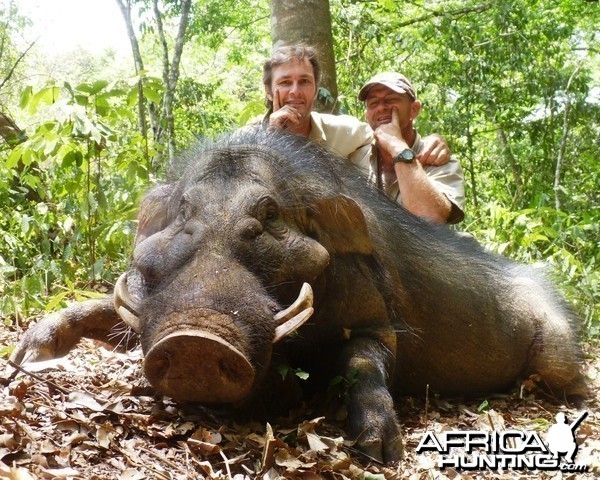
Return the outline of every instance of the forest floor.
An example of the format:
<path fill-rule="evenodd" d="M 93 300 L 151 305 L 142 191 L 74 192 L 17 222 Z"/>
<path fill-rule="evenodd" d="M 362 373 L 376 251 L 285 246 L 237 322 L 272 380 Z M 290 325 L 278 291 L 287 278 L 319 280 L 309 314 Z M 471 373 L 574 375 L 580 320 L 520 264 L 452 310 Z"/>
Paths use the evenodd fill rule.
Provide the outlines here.
<path fill-rule="evenodd" d="M 130 480 L 153 479 L 179 480 L 190 479 L 366 479 L 452 480 L 499 479 L 590 479 L 600 477 L 600 349 L 586 345 L 587 358 L 585 368 L 591 389 L 590 400 L 579 410 L 526 391 L 527 384 L 514 394 L 481 398 L 474 401 L 404 398 L 399 402 L 398 417 L 404 430 L 405 458 L 395 464 L 384 465 L 364 457 L 343 439 L 343 423 L 317 416 L 307 407 L 289 417 L 268 423 L 237 423 L 214 412 L 194 405 L 176 403 L 168 399 L 154 397 L 141 381 L 141 353 L 138 349 L 127 354 L 112 352 L 86 339 L 65 358 L 25 366 L 23 371 L 16 371 L 0 359 L 0 479 L 25 480 L 35 479 Z M 497 431 L 516 430 L 539 433 L 542 439 L 561 411 L 572 421 L 585 411 L 589 413 L 576 429 L 578 450 L 574 465 L 587 465 L 587 473 L 568 473 L 557 470 L 460 470 L 449 467 L 439 469 L 440 455 L 436 452 L 415 453 L 427 432 L 440 433 L 450 431 Z M 0 330 L 0 345 L 15 344 L 15 332 Z"/>

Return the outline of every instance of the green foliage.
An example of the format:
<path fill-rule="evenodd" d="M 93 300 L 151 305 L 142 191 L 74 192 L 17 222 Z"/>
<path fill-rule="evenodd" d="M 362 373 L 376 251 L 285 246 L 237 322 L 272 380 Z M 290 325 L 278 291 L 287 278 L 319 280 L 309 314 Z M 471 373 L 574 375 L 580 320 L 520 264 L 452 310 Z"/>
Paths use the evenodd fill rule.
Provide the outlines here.
<path fill-rule="evenodd" d="M 269 31 L 269 4 L 264 0 L 228 0 L 223 2 L 201 1 L 194 4 L 193 13 L 188 30 L 190 39 L 186 47 L 191 52 L 186 63 L 187 76 L 178 83 L 175 106 L 175 114 L 178 131 L 178 145 L 183 148 L 196 138 L 210 138 L 243 125 L 265 111 L 262 88 L 262 62 L 270 50 Z"/>
<path fill-rule="evenodd" d="M 347 403 L 351 387 L 358 382 L 358 370 L 354 369 L 347 377 L 341 376 L 335 376 L 330 382 L 327 391 L 326 397 L 328 402 L 332 402 L 336 400 L 340 400 L 344 403 Z"/>
<path fill-rule="evenodd" d="M 0 227 L 3 237 L 0 246 L 0 272 L 3 278 L 1 311 L 4 316 L 27 314 L 33 309 L 60 305 L 63 298 L 84 295 L 78 285 L 111 282 L 116 274 L 126 267 L 129 248 L 135 228 L 133 223 L 135 207 L 149 179 L 149 164 L 141 160 L 149 148 L 132 127 L 132 102 L 131 87 L 124 82 L 115 83 L 102 80 L 75 86 L 65 83 L 59 86 L 51 82 L 38 90 L 28 86 L 23 89 L 20 100 L 21 107 L 31 114 L 50 106 L 53 119 L 40 123 L 25 141 L 0 157 Z M 55 283 L 69 286 L 66 291 L 55 294 Z"/>
<path fill-rule="evenodd" d="M 463 166 L 467 183 L 467 221 L 462 226 L 494 250 L 524 262 L 544 261 L 550 264 L 556 281 L 584 318 L 590 334 L 597 336 L 600 326 L 598 315 L 598 249 L 600 145 L 600 98 L 591 88 L 598 79 L 598 39 L 597 29 L 600 13 L 594 2 L 528 0 L 481 2 L 458 0 L 420 3 L 394 2 L 383 0 L 361 2 L 334 0 L 331 4 L 338 62 L 338 90 L 347 94 L 342 100 L 345 110 L 360 117 L 363 113 L 356 94 L 364 82 L 376 72 L 391 70 L 403 72 L 412 80 L 423 106 L 417 125 L 421 133 L 440 132 L 445 135 Z M 562 166 L 557 175 L 557 163 L 560 156 Z"/>
<path fill-rule="evenodd" d="M 467 220 L 460 226 L 493 250 L 523 262 L 548 264 L 553 278 L 585 320 L 589 335 L 600 338 L 598 262 L 599 202 L 600 99 L 591 86 L 598 83 L 598 8 L 594 2 L 567 0 L 524 0 L 399 2 L 391 0 L 331 0 L 340 111 L 362 117 L 362 107 L 355 96 L 361 86 L 375 71 L 402 70 L 414 83 L 423 106 L 417 125 L 421 133 L 439 132 L 445 135 L 465 169 L 468 193 Z M 0 242 L 1 310 L 6 319 L 61 305 L 66 298 L 78 298 L 98 283 L 111 282 L 126 265 L 134 228 L 134 212 L 142 192 L 151 184 L 163 152 L 139 131 L 137 85 L 141 79 L 148 109 L 160 113 L 164 96 L 160 47 L 153 26 L 151 1 L 135 0 L 146 71 L 127 79 L 107 78 L 109 59 L 93 60 L 77 52 L 77 65 L 90 74 L 73 73 L 69 81 L 20 85 L 19 96 L 11 99 L 5 88 L 0 99 L 30 125 L 26 140 L 12 150 L 0 150 Z M 214 1 L 202 0 L 193 3 L 174 105 L 177 146 L 183 149 L 197 138 L 210 138 L 244 124 L 263 111 L 262 62 L 270 53 L 269 6 L 267 0 Z M 3 45 L 9 46 L 26 19 L 19 17 L 14 2 L 9 2 L 1 31 Z M 166 33 L 173 38 L 181 2 L 161 2 Z M 6 47 L 0 54 L 0 67 L 6 76 L 20 52 Z M 557 175 L 559 157 L 563 164 Z"/>
<path fill-rule="evenodd" d="M 288 365 L 284 364 L 279 364 L 275 367 L 281 376 L 282 380 L 286 380 L 288 378 L 293 375 L 304 381 L 308 380 L 309 374 L 301 369 L 292 367 Z"/>
<path fill-rule="evenodd" d="M 28 26 L 31 22 L 20 14 L 17 7 L 17 3 L 13 0 L 2 0 L 0 3 L 0 18 L 3 20 L 0 24 L 0 91 L 3 95 L 2 87 L 5 87 L 5 81 L 10 75 L 11 71 L 14 73 L 13 69 L 17 66 L 21 53 L 15 44 L 20 32 Z M 0 104 L 5 104 L 2 98 L 0 95 Z"/>
<path fill-rule="evenodd" d="M 478 406 L 477 411 L 481 413 L 482 412 L 486 411 L 486 412 L 490 409 L 490 405 L 488 400 L 486 399 Z"/>
<path fill-rule="evenodd" d="M 597 338 L 600 334 L 600 324 L 598 320 L 598 313 L 600 306 L 600 273 L 598 269 L 600 262 L 600 226 L 597 220 L 598 212 L 584 212 L 580 214 L 562 212 L 550 207 L 542 207 L 519 210 L 513 210 L 491 201 L 481 207 L 479 211 L 481 216 L 466 226 L 480 241 L 494 251 L 526 263 L 540 262 L 540 266 L 547 264 L 545 268 L 584 320 L 586 329 L 590 336 Z"/>

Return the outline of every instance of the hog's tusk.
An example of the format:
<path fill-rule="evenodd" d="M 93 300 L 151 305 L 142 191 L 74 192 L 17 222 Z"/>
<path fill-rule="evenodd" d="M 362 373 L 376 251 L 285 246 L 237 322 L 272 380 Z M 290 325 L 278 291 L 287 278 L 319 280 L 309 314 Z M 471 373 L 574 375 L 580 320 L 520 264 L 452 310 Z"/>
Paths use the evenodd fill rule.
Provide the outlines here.
<path fill-rule="evenodd" d="M 135 333 L 140 334 L 141 332 L 141 323 L 138 317 L 121 305 L 117 310 L 117 312 L 121 318 L 125 323 L 127 325 L 132 328 Z"/>
<path fill-rule="evenodd" d="M 314 311 L 313 307 L 309 307 L 290 319 L 278 326 L 275 330 L 275 335 L 272 344 L 276 343 L 284 338 L 297 329 L 309 319 L 312 315 Z"/>
<path fill-rule="evenodd" d="M 115 286 L 114 293 L 114 305 L 117 312 L 123 321 L 137 333 L 141 333 L 141 326 L 138 314 L 137 303 L 130 294 L 127 287 L 127 273 L 123 273 L 119 278 Z"/>
<path fill-rule="evenodd" d="M 278 325 L 281 325 L 289 320 L 293 317 L 297 316 L 300 312 L 304 311 L 313 305 L 314 294 L 311 287 L 308 283 L 304 283 L 300 291 L 298 298 L 287 308 L 277 313 L 274 317 L 274 319 Z"/>

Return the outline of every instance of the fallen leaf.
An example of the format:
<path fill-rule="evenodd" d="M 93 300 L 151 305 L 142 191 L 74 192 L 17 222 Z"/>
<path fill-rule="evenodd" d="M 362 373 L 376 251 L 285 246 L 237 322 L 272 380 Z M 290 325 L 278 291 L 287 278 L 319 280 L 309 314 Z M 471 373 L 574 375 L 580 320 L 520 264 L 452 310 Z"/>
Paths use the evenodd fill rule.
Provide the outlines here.
<path fill-rule="evenodd" d="M 46 371 L 59 370 L 67 372 L 71 372 L 76 371 L 77 367 L 73 363 L 68 357 L 61 357 L 59 358 L 37 362 L 27 362 L 22 365 L 22 369 L 28 372 L 36 373 Z"/>
<path fill-rule="evenodd" d="M 67 468 L 47 469 L 42 468 L 42 471 L 48 475 L 52 478 L 66 479 L 67 478 L 79 475 L 79 471 L 75 469 L 71 468 Z"/>
<path fill-rule="evenodd" d="M 65 408 L 71 408 L 84 407 L 97 412 L 102 412 L 104 409 L 104 407 L 98 403 L 96 399 L 87 393 L 78 391 L 74 391 L 69 394 L 68 398 L 68 402 L 65 402 Z"/>
<path fill-rule="evenodd" d="M 321 440 L 319 436 L 313 433 L 306 433 L 306 436 L 310 449 L 316 452 L 323 452 L 328 450 L 329 446 Z"/>
<path fill-rule="evenodd" d="M 117 480 L 142 480 L 146 478 L 146 475 L 134 469 L 128 469 L 124 471 L 117 477 Z"/>
<path fill-rule="evenodd" d="M 305 463 L 300 460 L 292 455 L 289 450 L 285 449 L 280 449 L 277 453 L 274 458 L 277 465 L 284 467 L 289 471 L 293 471 L 302 468 L 306 468 L 314 465 L 314 462 L 309 463 Z"/>
<path fill-rule="evenodd" d="M 26 470 L 22 468 L 8 467 L 7 465 L 0 461 L 0 478 L 4 479 L 13 480 L 35 480 L 37 479 L 33 476 Z"/>

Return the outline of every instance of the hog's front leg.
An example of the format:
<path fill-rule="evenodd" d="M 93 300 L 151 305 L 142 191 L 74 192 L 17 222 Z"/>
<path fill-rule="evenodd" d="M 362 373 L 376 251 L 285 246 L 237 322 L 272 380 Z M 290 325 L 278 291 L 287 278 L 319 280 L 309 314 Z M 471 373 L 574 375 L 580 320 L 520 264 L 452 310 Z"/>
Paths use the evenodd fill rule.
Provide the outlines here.
<path fill-rule="evenodd" d="M 115 346 L 119 345 L 129 347 L 132 339 L 127 334 L 125 326 L 121 329 L 116 326 L 123 323 L 116 312 L 112 296 L 101 299 L 96 299 L 74 304 L 62 310 L 45 317 L 27 330 L 11 355 L 10 360 L 20 364 L 30 361 L 42 361 L 66 355 L 83 337 L 100 340 Z"/>
<path fill-rule="evenodd" d="M 348 407 L 350 435 L 357 440 L 357 447 L 366 454 L 381 461 L 389 462 L 401 459 L 403 454 L 403 447 L 400 428 L 395 412 L 393 400 L 389 390 L 389 383 L 392 377 L 395 359 L 395 336 L 392 330 L 377 333 L 373 336 L 356 337 L 355 331 L 343 350 L 344 371 L 347 376 L 356 376 L 356 381 L 350 390 Z"/>

